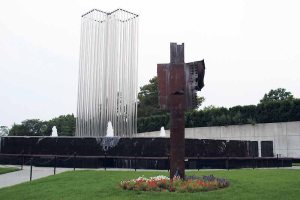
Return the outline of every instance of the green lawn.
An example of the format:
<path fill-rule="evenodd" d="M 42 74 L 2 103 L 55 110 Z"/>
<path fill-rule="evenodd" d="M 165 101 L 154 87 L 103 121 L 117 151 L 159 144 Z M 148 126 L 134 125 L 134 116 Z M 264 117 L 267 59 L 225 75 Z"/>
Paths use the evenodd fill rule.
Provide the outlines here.
<path fill-rule="evenodd" d="M 0 167 L 0 175 L 3 174 L 15 171 L 19 170 L 19 169 L 11 167 Z"/>
<path fill-rule="evenodd" d="M 85 171 L 67 172 L 30 182 L 6 188 L 0 189 L 0 199 L 7 200 L 13 199 L 32 200 L 39 199 L 48 200 L 64 199 L 62 200 L 93 199 L 119 199 L 123 200 L 136 199 L 140 199 L 144 200 L 151 199 L 155 200 L 159 199 L 163 200 L 172 199 L 204 199 L 219 200 L 226 199 L 231 200 L 235 199 L 252 200 L 273 200 L 282 199 L 286 200 L 293 199 L 300 199 L 300 170 L 274 169 L 267 170 L 259 169 L 245 169 L 241 170 L 219 171 L 200 171 L 188 172 L 188 175 L 195 175 L 214 174 L 215 176 L 228 178 L 231 182 L 231 187 L 210 192 L 190 193 L 149 192 L 123 191 L 118 186 L 119 181 L 131 178 L 136 178 L 141 175 L 152 176 L 162 174 L 168 175 L 168 172 L 161 172 L 153 171 L 149 172 L 119 171 Z"/>

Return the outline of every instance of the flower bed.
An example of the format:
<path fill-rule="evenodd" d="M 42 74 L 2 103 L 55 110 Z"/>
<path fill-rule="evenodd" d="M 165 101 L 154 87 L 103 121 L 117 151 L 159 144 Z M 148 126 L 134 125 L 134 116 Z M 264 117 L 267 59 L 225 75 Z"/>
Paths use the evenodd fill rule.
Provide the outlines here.
<path fill-rule="evenodd" d="M 212 175 L 199 177 L 195 176 L 186 177 L 185 181 L 175 176 L 172 180 L 168 177 L 160 175 L 155 177 L 146 178 L 143 176 L 136 179 L 129 180 L 125 181 L 121 181 L 120 186 L 124 190 L 147 191 L 153 191 L 186 192 L 194 192 L 207 191 L 214 190 L 220 188 L 224 188 L 229 186 L 229 181 L 225 179 L 221 178 L 217 178 Z"/>

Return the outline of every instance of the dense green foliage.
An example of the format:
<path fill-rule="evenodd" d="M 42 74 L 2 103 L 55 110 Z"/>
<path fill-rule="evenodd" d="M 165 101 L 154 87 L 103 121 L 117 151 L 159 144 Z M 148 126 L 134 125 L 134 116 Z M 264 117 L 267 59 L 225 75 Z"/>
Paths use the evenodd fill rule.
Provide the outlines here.
<path fill-rule="evenodd" d="M 73 114 L 69 115 L 62 115 L 56 118 L 51 119 L 48 123 L 50 127 L 56 126 L 57 130 L 59 136 L 74 136 L 76 127 L 76 119 Z"/>
<path fill-rule="evenodd" d="M 138 94 L 138 104 L 137 113 L 138 117 L 148 117 L 154 115 L 166 114 L 166 111 L 164 111 L 160 110 L 159 104 L 158 101 L 158 84 L 157 77 L 153 77 L 153 78 L 149 80 L 149 84 L 143 85 L 145 86 L 140 87 L 140 91 Z"/>
<path fill-rule="evenodd" d="M 202 110 L 189 112 L 185 113 L 185 123 L 186 127 L 196 127 L 217 126 L 236 125 L 245 124 L 266 123 L 277 122 L 300 121 L 300 99 L 293 99 L 295 100 L 271 101 L 257 105 L 237 106 L 229 108 L 219 107 L 221 108 L 212 107 L 206 108 Z M 156 131 L 160 130 L 160 127 L 163 126 L 167 129 L 169 128 L 169 115 L 165 114 L 142 118 L 138 118 L 138 132 L 143 132 Z"/>
<path fill-rule="evenodd" d="M 124 191 L 118 185 L 121 180 L 132 179 L 143 175 L 147 176 L 168 175 L 166 171 L 110 171 L 83 171 L 67 172 L 14 186 L 0 189 L 0 199 L 29 200 L 56 200 L 60 199 L 69 200 L 79 200 L 83 199 L 96 200 L 102 199 L 121 200 L 141 199 L 146 200 L 180 200 L 184 199 L 189 200 L 196 199 L 217 200 L 215 199 L 230 200 L 252 200 L 256 199 L 271 200 L 277 200 L 281 199 L 288 200 L 292 200 L 299 199 L 300 193 L 300 175 L 299 170 L 277 169 L 269 169 L 265 170 L 261 169 L 242 169 L 244 170 L 196 171 L 188 171 L 186 175 L 195 175 L 199 176 L 212 174 L 219 177 L 229 179 L 230 185 L 228 188 L 219 190 L 198 193 L 156 192 Z"/>
<path fill-rule="evenodd" d="M 265 103 L 275 101 L 289 100 L 293 100 L 294 98 L 291 92 L 287 91 L 285 91 L 287 90 L 283 88 L 279 88 L 274 90 L 273 89 L 268 92 L 268 93 L 264 95 L 263 99 L 260 100 L 260 103 Z"/>
<path fill-rule="evenodd" d="M 300 120 L 300 99 L 295 99 L 291 93 L 281 88 L 279 88 L 266 94 L 258 105 L 237 106 L 229 108 L 211 106 L 206 108 L 185 113 L 185 127 L 192 127 L 221 126 L 232 125 L 249 124 L 262 123 L 281 122 L 296 121 Z M 138 109 L 137 129 L 139 133 L 153 131 L 158 131 L 163 126 L 167 129 L 169 129 L 169 116 L 168 112 L 159 109 L 157 83 L 157 78 L 155 77 L 150 80 L 150 83 L 143 86 L 138 95 L 139 100 Z M 43 121 L 36 119 L 25 120 L 20 124 L 14 124 L 10 130 L 9 135 L 12 136 L 47 136 L 51 135 L 52 127 L 56 125 L 59 136 L 72 136 L 75 134 L 76 120 L 73 114 L 71 115 L 63 115 L 48 121 Z M 198 97 L 198 105 L 200 106 L 204 99 L 203 97 Z M 3 127 L 3 133 L 7 130 Z"/>
<path fill-rule="evenodd" d="M 6 126 L 0 126 L 0 137 L 3 136 L 7 136 L 9 132 L 9 128 Z"/>
<path fill-rule="evenodd" d="M 48 129 L 50 129 L 50 127 L 48 127 L 48 123 L 46 121 L 42 121 L 38 119 L 31 119 L 21 122 L 21 124 L 14 124 L 10 130 L 9 135 L 10 136 L 24 136 L 22 135 L 29 136 L 37 136 L 50 135 L 51 132 L 48 132 Z"/>
<path fill-rule="evenodd" d="M 56 125 L 57 131 L 59 136 L 73 136 L 75 132 L 76 119 L 75 118 L 73 114 L 71 115 L 63 115 L 48 121 L 42 121 L 38 119 L 31 119 L 21 122 L 21 124 L 14 124 L 10 130 L 9 132 L 9 136 L 50 136 L 52 132 L 52 127 Z"/>
<path fill-rule="evenodd" d="M 212 106 L 205 108 L 202 110 L 195 110 L 185 113 L 185 127 L 192 127 L 221 126 L 231 125 L 250 124 L 261 123 L 280 122 L 295 121 L 300 120 L 300 99 L 295 99 L 291 93 L 282 88 L 271 90 L 260 100 L 261 104 L 256 105 L 236 106 L 231 108 L 227 108 L 221 107 L 217 108 Z M 139 95 L 138 116 L 137 129 L 138 133 L 144 132 L 157 131 L 163 126 L 167 129 L 169 129 L 169 113 L 160 110 L 158 102 L 158 93 L 157 76 L 148 81 L 151 83 L 142 86 Z M 205 99 L 202 97 L 198 97 L 198 106 L 200 106 Z"/>

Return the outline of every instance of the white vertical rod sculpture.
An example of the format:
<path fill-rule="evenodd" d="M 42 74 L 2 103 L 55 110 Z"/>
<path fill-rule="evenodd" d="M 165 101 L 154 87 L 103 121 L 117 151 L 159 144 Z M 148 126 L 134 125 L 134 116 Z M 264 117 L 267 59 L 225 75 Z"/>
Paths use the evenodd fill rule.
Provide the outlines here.
<path fill-rule="evenodd" d="M 137 80 L 138 64 L 138 15 L 119 9 L 109 13 L 94 9 L 82 16 L 81 26 L 80 51 L 77 112 L 76 131 L 76 136 L 87 137 L 91 136 L 95 137 L 100 136 L 105 136 L 108 123 L 110 121 L 114 129 L 114 136 L 131 136 L 137 132 L 137 100 L 138 84 Z"/>

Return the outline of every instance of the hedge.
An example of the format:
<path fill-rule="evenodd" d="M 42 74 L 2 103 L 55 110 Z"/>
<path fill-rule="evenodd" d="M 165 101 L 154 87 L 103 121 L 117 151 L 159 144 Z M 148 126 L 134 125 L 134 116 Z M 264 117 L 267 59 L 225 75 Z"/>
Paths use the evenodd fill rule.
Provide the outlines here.
<path fill-rule="evenodd" d="M 279 101 L 273 102 L 263 103 L 256 105 L 237 106 L 229 108 L 219 107 L 221 108 L 210 108 L 202 110 L 197 111 L 185 112 L 185 127 L 202 127 L 215 126 L 238 125 L 245 124 L 266 123 L 279 122 L 300 121 L 300 99 L 293 99 L 295 100 Z M 167 129 L 169 129 L 169 114 L 159 115 L 148 117 L 138 118 L 137 125 L 137 129 L 138 133 L 144 132 L 157 131 L 163 126 Z"/>

